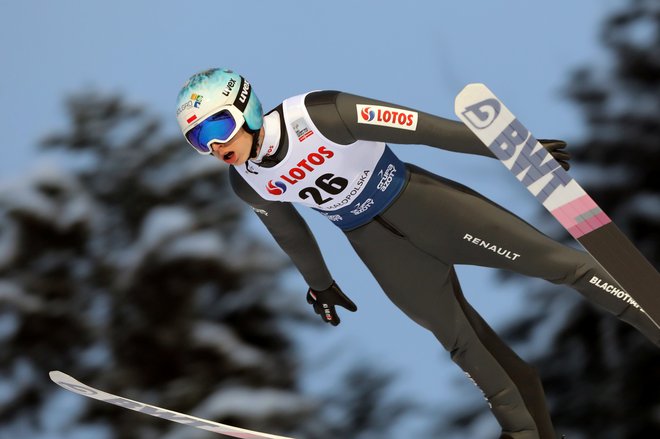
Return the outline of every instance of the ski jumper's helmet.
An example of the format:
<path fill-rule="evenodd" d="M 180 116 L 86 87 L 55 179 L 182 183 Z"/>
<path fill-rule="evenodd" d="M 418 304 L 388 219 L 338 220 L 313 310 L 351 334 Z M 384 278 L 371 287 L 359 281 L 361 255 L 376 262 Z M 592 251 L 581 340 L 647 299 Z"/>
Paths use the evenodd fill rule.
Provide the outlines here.
<path fill-rule="evenodd" d="M 177 118 L 180 128 L 186 139 L 200 154 L 210 154 L 211 150 L 210 145 L 214 141 L 222 143 L 230 140 L 242 126 L 253 135 L 253 151 L 256 145 L 259 131 L 263 124 L 263 113 L 262 106 L 248 81 L 237 73 L 227 69 L 214 68 L 195 74 L 189 78 L 180 91 L 177 100 Z"/>

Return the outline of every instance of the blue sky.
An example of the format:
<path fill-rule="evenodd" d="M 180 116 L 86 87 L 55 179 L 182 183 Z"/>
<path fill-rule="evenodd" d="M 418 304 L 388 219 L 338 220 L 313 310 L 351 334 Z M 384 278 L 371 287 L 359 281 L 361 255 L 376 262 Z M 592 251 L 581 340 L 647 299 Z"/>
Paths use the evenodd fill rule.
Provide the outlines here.
<path fill-rule="evenodd" d="M 561 0 L 550 2 L 514 0 L 387 2 L 373 0 L 324 2 L 282 1 L 117 1 L 30 0 L 3 3 L 0 12 L 6 22 L 0 29 L 1 78 L 0 93 L 3 134 L 0 183 L 19 178 L 41 162 L 51 160 L 35 144 L 47 133 L 66 127 L 62 101 L 67 94 L 87 89 L 122 93 L 134 103 L 144 103 L 167 121 L 167 130 L 176 131 L 175 96 L 189 74 L 213 66 L 230 67 L 248 77 L 266 108 L 272 108 L 286 97 L 314 89 L 335 89 L 398 103 L 453 119 L 453 97 L 469 82 L 485 82 L 538 137 L 555 137 L 576 141 L 584 131 L 578 110 L 559 94 L 570 70 L 587 63 L 603 62 L 604 55 L 597 41 L 600 22 L 619 2 L 614 0 Z M 341 235 L 327 220 L 311 212 L 302 212 L 316 233 L 334 277 L 361 308 L 357 314 L 344 316 L 342 326 L 304 334 L 307 356 L 320 359 L 329 348 L 338 348 L 338 360 L 378 359 L 402 375 L 401 388 L 435 401 L 455 399 L 446 392 L 448 382 L 463 379 L 432 337 L 407 320 L 385 297 Z M 400 157 L 479 190 L 537 225 L 542 217 L 535 200 L 494 160 L 439 151 L 420 146 L 394 146 Z M 484 269 L 459 267 L 466 297 L 497 328 L 525 309 L 524 288 L 494 283 L 494 273 Z M 289 281 L 304 294 L 303 280 L 292 274 Z M 266 233 L 255 222 L 254 233 Z"/>

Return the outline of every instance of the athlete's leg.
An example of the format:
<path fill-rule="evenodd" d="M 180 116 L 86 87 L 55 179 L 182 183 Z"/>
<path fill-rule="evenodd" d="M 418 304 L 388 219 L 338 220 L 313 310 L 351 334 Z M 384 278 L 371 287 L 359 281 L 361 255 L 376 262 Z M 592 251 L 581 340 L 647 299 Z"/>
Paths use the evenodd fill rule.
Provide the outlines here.
<path fill-rule="evenodd" d="M 390 299 L 412 319 L 433 333 L 446 350 L 450 352 L 452 360 L 462 368 L 483 391 L 502 430 L 515 439 L 555 439 L 551 422 L 546 408 L 543 390 L 535 370 L 518 357 L 511 349 L 507 347 L 464 299 L 453 269 L 410 243 L 407 239 L 398 236 L 375 221 L 347 234 L 351 243 Z"/>
<path fill-rule="evenodd" d="M 489 326 L 466 300 L 461 290 L 455 271 L 452 268 L 451 277 L 454 294 L 470 325 L 489 352 L 502 366 L 507 373 L 516 377 L 516 384 L 526 407 L 534 419 L 537 429 L 538 438 L 555 437 L 546 404 L 543 388 L 535 368 L 527 364 L 514 353 Z M 452 351 L 452 359 L 463 368 L 462 364 L 471 362 L 467 347 L 458 345 Z M 517 425 L 512 425 L 509 430 L 503 427 L 503 434 L 507 434 L 511 439 L 523 438 L 528 436 L 528 432 L 520 430 Z M 496 396 L 487 396 L 489 401 L 494 400 Z M 480 367 L 475 373 L 484 373 Z"/>
<path fill-rule="evenodd" d="M 449 264 L 461 264 L 485 266 L 510 270 L 526 275 L 545 279 L 551 282 L 571 286 L 592 302 L 607 310 L 635 327 L 654 343 L 660 345 L 660 330 L 637 305 L 586 252 L 576 250 L 552 240 L 518 217 L 468 188 L 413 167 L 414 171 L 407 189 L 397 202 L 383 215 L 393 226 L 401 229 L 415 244 Z"/>

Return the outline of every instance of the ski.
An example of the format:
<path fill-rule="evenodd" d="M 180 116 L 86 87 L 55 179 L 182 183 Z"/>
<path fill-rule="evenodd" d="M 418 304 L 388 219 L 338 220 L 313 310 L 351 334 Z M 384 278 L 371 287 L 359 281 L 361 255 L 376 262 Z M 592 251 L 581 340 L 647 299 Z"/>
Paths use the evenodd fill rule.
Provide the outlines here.
<path fill-rule="evenodd" d="M 227 425 L 200 418 L 132 400 L 105 392 L 87 385 L 60 371 L 51 371 L 49 375 L 52 381 L 63 388 L 70 391 L 87 397 L 160 418 L 200 429 L 233 437 L 245 439 L 292 439 L 292 438 L 248 430 Z"/>
<path fill-rule="evenodd" d="M 466 86 L 457 96 L 455 102 L 455 113 L 534 196 L 563 226 L 625 291 L 611 290 L 617 294 L 627 294 L 629 302 L 641 307 L 653 322 L 660 327 L 660 276 L 655 269 L 585 191 L 559 164 L 490 90 L 484 84 L 474 83 Z M 590 281 L 604 288 L 615 288 L 596 278 Z"/>

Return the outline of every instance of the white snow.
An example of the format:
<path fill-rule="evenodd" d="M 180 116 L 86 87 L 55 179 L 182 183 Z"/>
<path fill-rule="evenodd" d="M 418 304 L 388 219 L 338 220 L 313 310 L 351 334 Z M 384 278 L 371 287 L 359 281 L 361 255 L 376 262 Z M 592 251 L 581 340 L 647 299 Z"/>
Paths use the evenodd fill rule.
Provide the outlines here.
<path fill-rule="evenodd" d="M 137 239 L 134 245 L 122 251 L 117 251 L 113 256 L 114 262 L 123 272 L 122 282 L 129 282 L 132 277 L 132 273 L 140 266 L 147 256 L 156 255 L 163 261 L 184 257 L 218 259 L 226 247 L 217 232 L 207 231 L 196 231 L 197 223 L 193 214 L 186 208 L 179 206 L 166 206 L 152 209 L 144 219 Z"/>
<path fill-rule="evenodd" d="M 194 180 L 200 180 L 205 176 L 217 174 L 219 175 L 225 170 L 226 166 L 217 160 L 201 160 L 192 154 L 189 158 L 182 162 L 175 162 L 168 165 L 173 168 L 169 170 L 167 165 L 154 170 L 154 172 L 145 172 L 142 177 L 142 183 L 149 189 L 158 194 L 164 194 L 171 193 L 174 188 L 180 187 Z"/>
<path fill-rule="evenodd" d="M 248 417 L 254 419 L 265 419 L 273 417 L 285 416 L 308 411 L 311 407 L 310 400 L 294 393 L 277 389 L 258 389 L 237 387 L 235 388 L 224 388 L 215 392 L 199 405 L 195 411 L 195 416 L 207 419 L 212 419 L 217 417 L 230 416 Z"/>
<path fill-rule="evenodd" d="M 260 270 L 269 270 L 274 271 L 282 269 L 287 265 L 289 261 L 280 250 L 273 246 L 267 245 L 253 238 L 247 238 L 243 233 L 233 235 L 236 239 L 231 239 L 227 245 L 232 249 L 232 254 L 225 257 L 227 263 L 233 268 L 248 267 L 259 267 Z"/>
<path fill-rule="evenodd" d="M 147 255 L 156 253 L 161 260 L 165 261 L 178 258 L 204 258 L 219 259 L 227 247 L 218 232 L 207 230 L 195 231 L 197 224 L 195 218 L 188 209 L 178 206 L 168 206 L 153 209 L 146 217 L 143 222 L 140 233 L 135 245 L 118 255 L 117 259 L 118 263 L 127 267 L 137 267 Z"/>
<path fill-rule="evenodd" d="M 76 224 L 82 224 L 91 222 L 92 217 L 94 210 L 93 204 L 91 200 L 81 192 L 76 192 L 77 197 L 71 200 L 63 206 L 63 209 L 57 214 L 57 222 L 60 229 L 67 229 Z"/>
<path fill-rule="evenodd" d="M 166 206 L 152 209 L 144 219 L 142 225 L 138 244 L 148 251 L 158 245 L 163 241 L 192 229 L 194 225 L 194 217 L 188 210 L 180 206 Z"/>
<path fill-rule="evenodd" d="M 233 329 L 225 325 L 209 322 L 200 322 L 195 325 L 193 332 L 193 338 L 197 344 L 214 348 L 217 351 L 227 356 L 232 363 L 247 367 L 254 367 L 267 363 L 268 359 L 263 352 L 248 345 L 241 340 Z"/>
<path fill-rule="evenodd" d="M 64 230 L 77 223 L 91 222 L 94 210 L 92 202 L 81 189 L 78 181 L 63 170 L 46 164 L 38 167 L 22 180 L 18 180 L 11 184 L 4 185 L 0 190 L 0 204 L 5 212 L 19 212 L 33 217 L 45 222 L 54 224 L 59 230 Z M 58 190 L 59 194 L 51 195 L 44 191 L 45 188 Z M 3 220 L 3 224 L 10 223 Z"/>
<path fill-rule="evenodd" d="M 162 260 L 185 258 L 220 259 L 226 250 L 226 246 L 218 233 L 213 231 L 201 231 L 176 238 L 172 242 L 168 243 L 159 255 Z"/>
<path fill-rule="evenodd" d="M 55 203 L 43 194 L 36 191 L 34 187 L 30 186 L 17 186 L 2 194 L 2 202 L 7 206 L 6 209 L 8 210 L 26 213 L 33 217 L 41 219 L 45 221 L 51 221 L 53 218 L 53 213 L 57 210 Z"/>
<path fill-rule="evenodd" d="M 7 303 L 15 306 L 23 312 L 35 312 L 43 308 L 43 303 L 39 299 L 29 295 L 19 286 L 16 284 L 7 280 L 0 279 L 0 303 Z"/>

